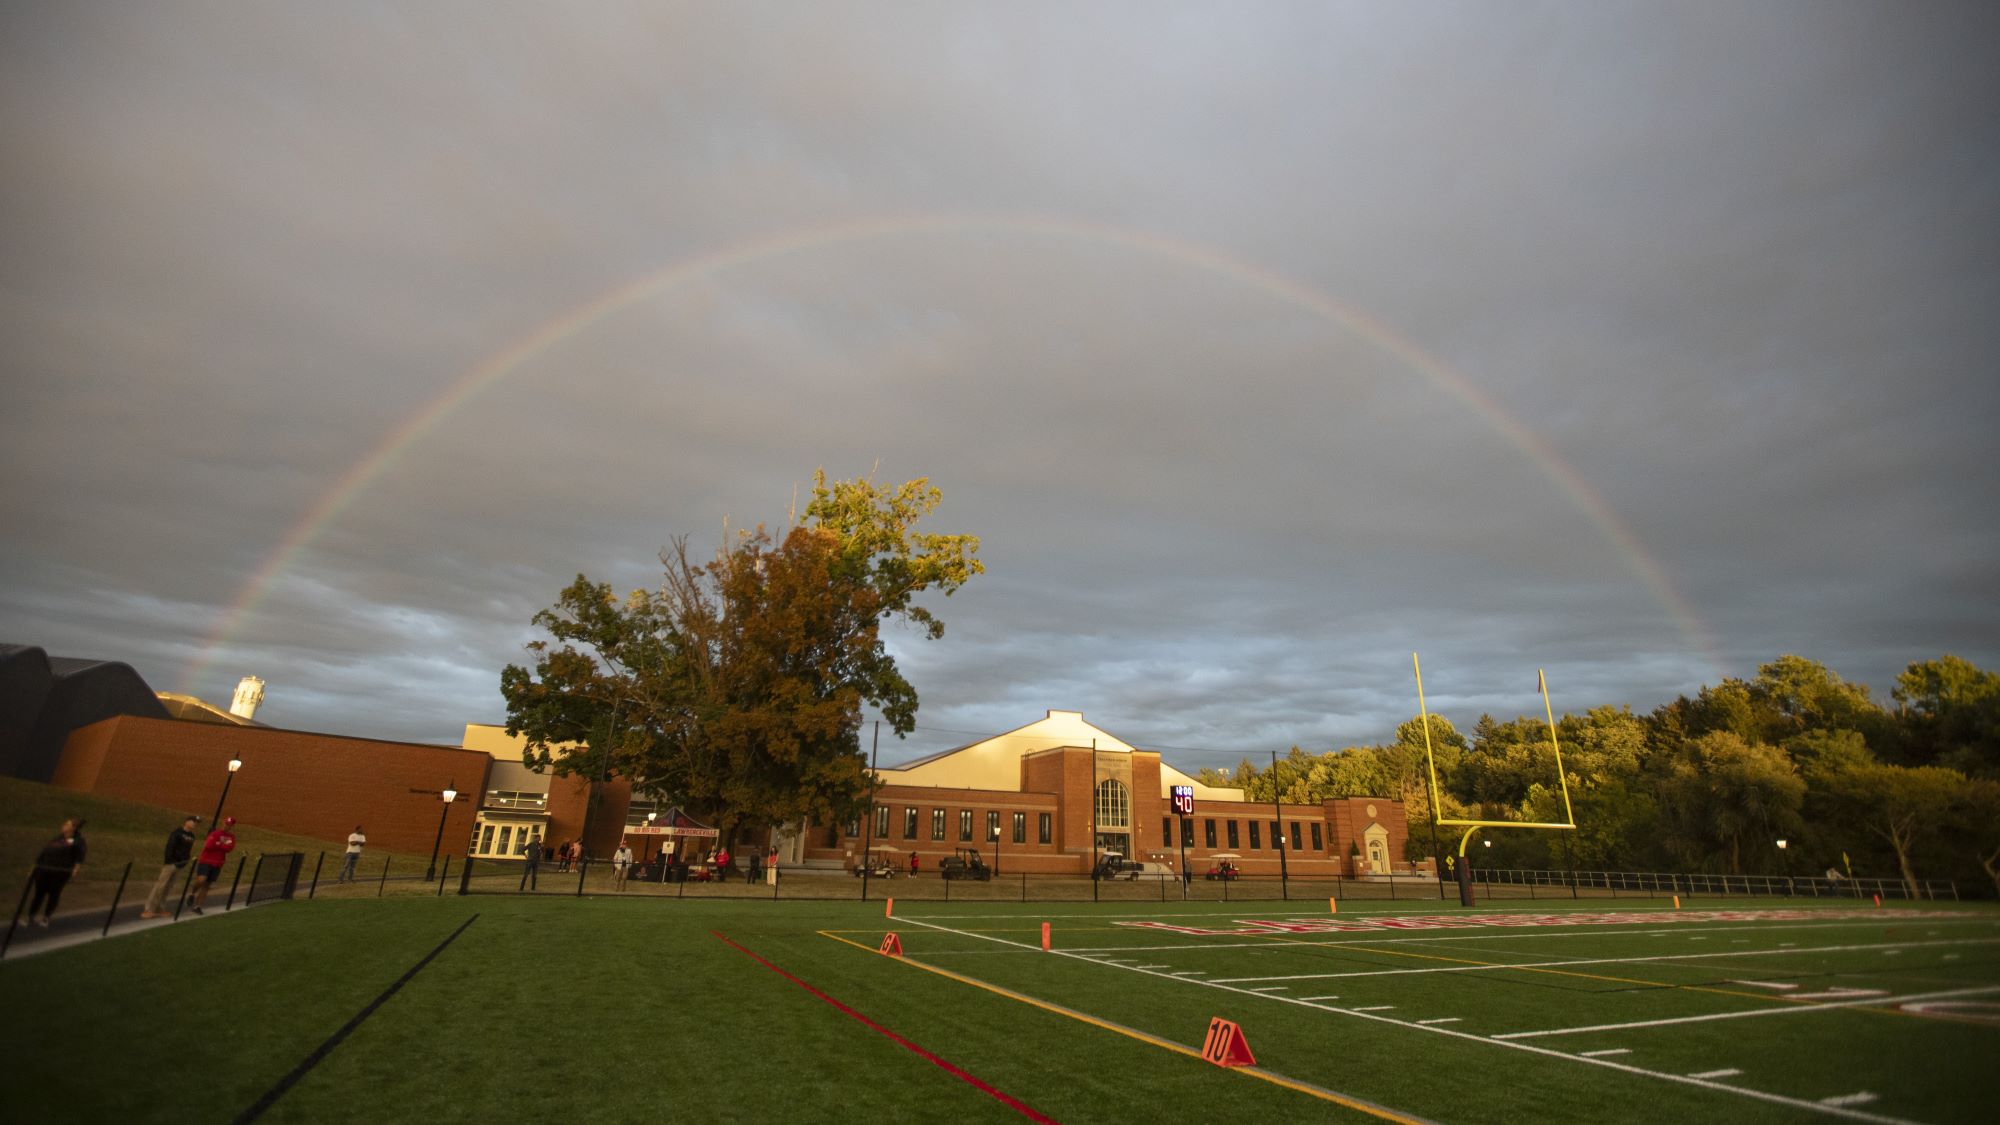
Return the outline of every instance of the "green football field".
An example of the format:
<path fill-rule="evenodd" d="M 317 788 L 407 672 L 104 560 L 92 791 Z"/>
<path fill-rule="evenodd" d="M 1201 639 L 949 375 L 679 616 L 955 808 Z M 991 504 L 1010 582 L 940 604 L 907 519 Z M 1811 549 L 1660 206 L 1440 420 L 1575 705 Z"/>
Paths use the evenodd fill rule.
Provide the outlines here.
<path fill-rule="evenodd" d="M 2000 911 L 1988 906 L 1847 903 L 1802 908 L 1784 901 L 1496 906 L 1367 903 L 1101 904 L 902 903 L 891 919 L 878 903 L 478 896 L 278 903 L 0 964 L 0 1056 L 9 1060 L 6 1120 L 525 1121 L 1362 1121 L 1988 1121 L 2000 1090 Z M 1255 1064 L 1224 1068 L 1201 1057 L 1214 1019 L 1229 1021 Z M 892 932 L 902 956 L 877 951 Z"/>

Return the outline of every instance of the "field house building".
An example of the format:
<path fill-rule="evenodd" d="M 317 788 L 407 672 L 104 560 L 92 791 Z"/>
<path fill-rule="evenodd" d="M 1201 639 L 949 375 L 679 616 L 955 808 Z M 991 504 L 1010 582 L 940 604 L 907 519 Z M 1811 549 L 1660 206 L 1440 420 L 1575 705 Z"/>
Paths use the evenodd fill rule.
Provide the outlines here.
<path fill-rule="evenodd" d="M 583 840 L 591 855 L 608 856 L 623 836 L 647 856 L 669 846 L 695 859 L 716 845 L 714 828 L 632 792 L 629 783 L 536 773 L 521 762 L 525 742 L 493 724 L 468 724 L 457 748 L 273 728 L 253 719 L 263 683 L 249 678 L 229 711 L 187 697 L 153 693 L 125 664 L 54 659 L 26 646 L 0 646 L 0 731 L 7 774 L 206 816 L 227 778 L 229 812 L 249 824 L 339 842 L 360 822 L 374 846 L 409 852 L 429 851 L 442 823 L 445 853 L 497 858 L 518 855 L 528 840 Z M 1241 789 L 1210 787 L 1085 720 L 1082 712 L 1054 710 L 1026 726 L 880 771 L 871 823 L 769 825 L 738 841 L 737 851 L 775 846 L 785 866 L 851 870 L 869 850 L 904 869 L 915 854 L 929 871 L 957 848 L 973 848 L 1003 873 L 1086 875 L 1105 851 L 1181 871 L 1182 856 L 1197 875 L 1226 855 L 1246 874 L 1276 874 L 1283 862 L 1293 876 L 1407 873 L 1404 805 L 1385 796 L 1278 805 L 1245 802 Z M 1177 785 L 1192 791 L 1193 814 L 1176 817 L 1170 801 Z"/>

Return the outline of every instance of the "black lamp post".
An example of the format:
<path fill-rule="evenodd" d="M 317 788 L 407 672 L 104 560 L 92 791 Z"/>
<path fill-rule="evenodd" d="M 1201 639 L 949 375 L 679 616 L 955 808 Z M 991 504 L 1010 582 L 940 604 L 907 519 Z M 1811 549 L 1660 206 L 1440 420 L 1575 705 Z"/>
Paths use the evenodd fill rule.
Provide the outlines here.
<path fill-rule="evenodd" d="M 211 832 L 219 828 L 222 811 L 234 776 L 244 763 L 240 757 L 232 756 L 228 762 L 224 785 L 219 795 L 217 804 L 210 821 Z M 181 909 L 185 905 L 195 868 L 198 864 L 190 863 L 188 867 L 188 874 L 184 879 L 183 886 L 176 902 L 174 917 L 178 920 Z"/>
<path fill-rule="evenodd" d="M 441 811 L 440 822 L 429 866 L 425 876 L 427 882 L 435 879 L 437 860 L 443 833 L 450 806 L 457 796 L 454 782 L 441 792 Z"/>
<path fill-rule="evenodd" d="M 1000 830 L 996 825 L 991 832 L 991 839 L 994 851 L 993 869 L 992 874 L 997 877 L 1000 873 L 999 855 L 1000 851 Z"/>
<path fill-rule="evenodd" d="M 233 778 L 243 765 L 243 761 L 238 757 L 232 756 L 227 765 L 227 773 L 225 779 L 225 784 L 219 796 L 215 811 L 211 818 L 211 830 L 220 823 L 220 819 L 229 788 L 233 782 Z"/>

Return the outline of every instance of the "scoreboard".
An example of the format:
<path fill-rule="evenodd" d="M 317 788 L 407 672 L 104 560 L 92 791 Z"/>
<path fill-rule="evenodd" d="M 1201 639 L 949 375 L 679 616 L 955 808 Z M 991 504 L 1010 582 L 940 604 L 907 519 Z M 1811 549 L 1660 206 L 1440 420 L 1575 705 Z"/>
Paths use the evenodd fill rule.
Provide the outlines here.
<path fill-rule="evenodd" d="M 1194 810 L 1194 791 L 1192 786 L 1186 785 L 1176 785 L 1171 788 L 1171 807 L 1176 814 L 1184 817 L 1193 815 Z"/>

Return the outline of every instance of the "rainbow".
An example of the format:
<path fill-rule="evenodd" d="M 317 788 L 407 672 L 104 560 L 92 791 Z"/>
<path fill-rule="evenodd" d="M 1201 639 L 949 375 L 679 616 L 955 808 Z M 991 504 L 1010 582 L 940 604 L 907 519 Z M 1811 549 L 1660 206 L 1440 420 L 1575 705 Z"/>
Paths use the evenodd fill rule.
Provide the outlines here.
<path fill-rule="evenodd" d="M 1606 537 L 1688 641 L 1713 666 L 1719 665 L 1708 630 L 1657 562 L 1601 495 L 1548 444 L 1465 376 L 1379 320 L 1301 282 L 1202 245 L 1149 231 L 1049 217 L 970 214 L 924 214 L 891 216 L 785 230 L 719 247 L 617 285 L 558 315 L 480 361 L 387 434 L 308 507 L 262 560 L 183 673 L 182 691 L 190 691 L 306 547 L 408 450 L 463 406 L 543 352 L 644 301 L 704 275 L 796 254 L 881 238 L 984 231 L 1032 234 L 1118 247 L 1207 271 L 1309 312 L 1359 335 L 1468 407 L 1528 459 Z"/>

